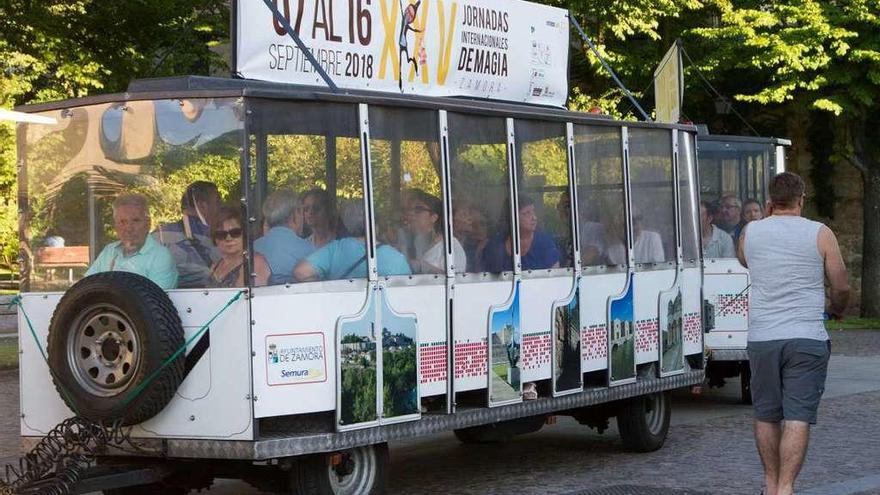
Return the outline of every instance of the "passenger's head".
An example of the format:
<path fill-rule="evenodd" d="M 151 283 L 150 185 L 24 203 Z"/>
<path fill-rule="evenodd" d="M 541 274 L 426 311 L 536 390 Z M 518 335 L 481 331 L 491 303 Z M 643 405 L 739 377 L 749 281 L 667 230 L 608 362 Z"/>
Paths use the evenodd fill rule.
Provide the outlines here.
<path fill-rule="evenodd" d="M 335 230 L 336 224 L 336 212 L 331 198 L 327 191 L 319 189 L 312 189 L 303 195 L 303 207 L 305 224 L 314 231 L 322 231 Z"/>
<path fill-rule="evenodd" d="M 701 227 L 703 232 L 706 233 L 710 230 L 711 225 L 717 214 L 717 208 L 714 204 L 704 200 L 700 200 L 700 213 Z"/>
<path fill-rule="evenodd" d="M 742 218 L 745 223 L 757 220 L 761 220 L 763 217 L 763 213 L 761 204 L 757 200 L 753 199 L 748 199 L 743 203 Z"/>
<path fill-rule="evenodd" d="M 534 200 L 530 197 L 524 194 L 518 194 L 518 218 L 521 235 L 534 233 L 537 229 L 538 225 L 538 220 Z"/>
<path fill-rule="evenodd" d="M 121 244 L 125 252 L 136 252 L 143 246 L 150 229 L 150 218 L 147 198 L 139 194 L 122 194 L 115 199 L 112 205 L 114 228 Z"/>
<path fill-rule="evenodd" d="M 742 205 L 739 199 L 735 195 L 729 194 L 723 196 L 720 201 L 718 214 L 716 215 L 716 219 L 719 223 L 730 226 L 738 224 L 740 221 Z"/>
<path fill-rule="evenodd" d="M 436 197 L 421 190 L 416 189 L 408 192 L 405 213 L 405 221 L 408 226 L 413 232 L 422 233 L 442 232 L 443 224 L 443 215 L 442 202 Z"/>
<path fill-rule="evenodd" d="M 263 205 L 262 211 L 265 223 L 270 228 L 286 226 L 300 233 L 297 215 L 298 201 L 295 193 L 289 190 L 283 189 L 275 191 L 269 195 Z"/>
<path fill-rule="evenodd" d="M 341 220 L 349 235 L 358 238 L 365 237 L 365 212 L 363 199 L 357 198 L 349 201 L 342 207 L 342 211 Z"/>
<path fill-rule="evenodd" d="M 805 195 L 805 184 L 801 177 L 795 174 L 788 172 L 784 172 L 775 176 L 771 181 L 769 187 L 769 192 L 773 209 L 798 210 L 802 209 Z"/>
<path fill-rule="evenodd" d="M 212 241 L 217 247 L 221 255 L 225 257 L 240 256 L 243 252 L 244 248 L 243 241 L 243 227 L 241 209 L 224 206 L 219 209 L 211 230 Z"/>
<path fill-rule="evenodd" d="M 556 207 L 559 218 L 564 222 L 567 223 L 570 221 L 571 215 L 571 202 L 570 195 L 568 189 L 561 194 L 561 195 Z"/>
<path fill-rule="evenodd" d="M 181 208 L 184 213 L 199 216 L 208 226 L 212 225 L 221 206 L 221 199 L 217 187 L 214 183 L 206 181 L 195 181 L 188 186 L 181 199 Z"/>

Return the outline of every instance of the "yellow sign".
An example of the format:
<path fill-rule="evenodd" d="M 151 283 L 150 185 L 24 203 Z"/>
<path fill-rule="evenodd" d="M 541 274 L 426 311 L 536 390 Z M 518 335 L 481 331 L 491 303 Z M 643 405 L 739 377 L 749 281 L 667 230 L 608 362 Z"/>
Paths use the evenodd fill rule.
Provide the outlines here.
<path fill-rule="evenodd" d="M 655 118 L 656 122 L 673 123 L 678 123 L 680 119 L 683 96 L 683 79 L 681 55 L 677 41 L 666 53 L 654 74 L 655 86 Z"/>

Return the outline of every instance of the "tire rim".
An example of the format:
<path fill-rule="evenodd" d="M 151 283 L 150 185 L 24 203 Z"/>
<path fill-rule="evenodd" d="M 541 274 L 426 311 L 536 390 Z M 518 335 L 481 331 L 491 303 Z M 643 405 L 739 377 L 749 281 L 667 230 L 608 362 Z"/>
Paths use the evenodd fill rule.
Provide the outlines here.
<path fill-rule="evenodd" d="M 378 465 L 375 451 L 371 445 L 352 449 L 343 453 L 343 462 L 336 466 L 328 464 L 328 475 L 333 493 L 337 495 L 355 495 L 369 493 L 375 483 L 376 473 Z"/>
<path fill-rule="evenodd" d="M 646 422 L 649 432 L 653 435 L 658 435 L 662 432 L 666 410 L 666 401 L 664 393 L 657 393 L 649 396 L 645 401 L 646 407 Z"/>
<path fill-rule="evenodd" d="M 72 327 L 72 332 L 67 341 L 67 357 L 73 375 L 78 385 L 93 395 L 101 397 L 114 397 L 125 391 L 132 382 L 132 378 L 137 374 L 140 363 L 140 341 L 127 314 L 118 307 L 107 304 L 93 305 L 81 312 Z"/>

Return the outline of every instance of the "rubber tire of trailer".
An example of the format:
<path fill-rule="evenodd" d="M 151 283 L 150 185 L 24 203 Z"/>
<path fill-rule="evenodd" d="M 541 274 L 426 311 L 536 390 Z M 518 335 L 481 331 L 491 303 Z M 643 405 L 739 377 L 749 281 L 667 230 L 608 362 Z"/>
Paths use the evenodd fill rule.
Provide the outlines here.
<path fill-rule="evenodd" d="M 294 495 L 333 495 L 339 493 L 347 495 L 363 494 L 368 495 L 381 495 L 385 493 L 387 478 L 387 469 L 389 457 L 388 446 L 384 443 L 357 447 L 341 453 L 312 455 L 297 459 L 295 468 L 292 473 L 291 484 L 291 490 Z M 367 461 L 365 469 L 367 478 L 363 483 L 356 487 L 339 486 L 341 491 L 335 491 L 330 477 L 335 476 L 332 462 L 333 456 L 340 455 L 348 456 L 349 462 L 352 457 Z"/>
<path fill-rule="evenodd" d="M 626 449 L 635 452 L 651 452 L 660 449 L 664 444 L 669 428 L 671 413 L 671 404 L 669 392 L 658 392 L 653 394 L 635 397 L 622 402 L 618 410 L 617 421 L 620 436 Z"/>
<path fill-rule="evenodd" d="M 169 403 L 184 377 L 185 356 L 182 352 L 137 395 L 127 403 L 128 395 L 145 381 L 184 344 L 184 332 L 178 312 L 166 293 L 152 281 L 137 274 L 115 271 L 92 275 L 81 280 L 68 289 L 55 309 L 49 328 L 47 347 L 49 365 L 55 386 L 67 405 L 82 417 L 97 422 L 120 421 L 122 425 L 135 425 L 153 417 Z M 68 351 L 68 340 L 74 337 L 76 330 L 71 323 L 83 320 L 84 312 L 100 308 L 102 303 L 119 310 L 138 340 L 139 365 L 125 388 L 114 396 L 103 397 L 93 394 L 77 382 Z"/>

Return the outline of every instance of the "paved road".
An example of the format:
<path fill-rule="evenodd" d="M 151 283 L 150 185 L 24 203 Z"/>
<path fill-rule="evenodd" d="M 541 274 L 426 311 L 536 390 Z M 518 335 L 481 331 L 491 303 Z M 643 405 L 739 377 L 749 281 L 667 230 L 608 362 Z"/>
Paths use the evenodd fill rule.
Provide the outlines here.
<path fill-rule="evenodd" d="M 393 494 L 426 493 L 473 494 L 489 493 L 610 495 L 615 494 L 732 494 L 757 494 L 760 489 L 760 466 L 750 433 L 750 408 L 737 403 L 739 387 L 735 380 L 723 389 L 706 391 L 702 396 L 679 393 L 675 394 L 672 426 L 664 449 L 650 454 L 625 454 L 613 429 L 601 436 L 565 417 L 537 433 L 522 436 L 502 445 L 460 445 L 450 433 L 391 444 L 392 464 L 388 491 Z M 799 495 L 853 495 L 880 494 L 880 378 L 880 332 L 848 332 L 834 334 L 834 349 L 827 388 L 799 488 Z M 14 456 L 17 427 L 17 374 L 0 374 L 0 459 Z M 239 482 L 219 480 L 210 493 L 223 495 L 260 493 Z"/>

